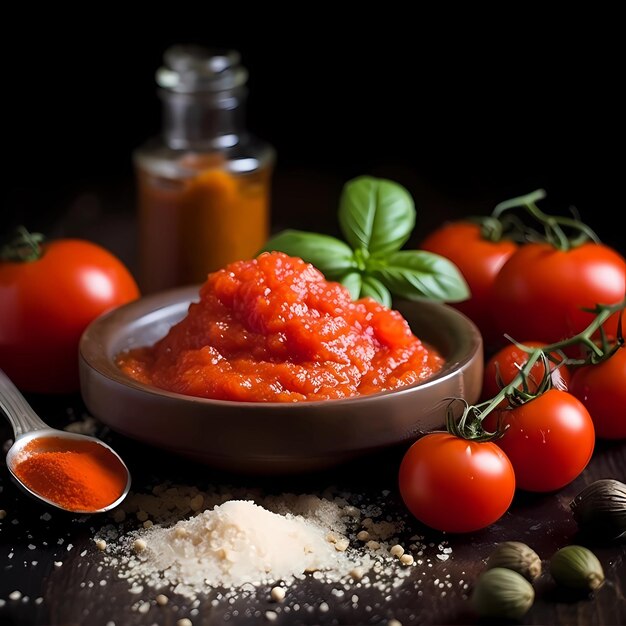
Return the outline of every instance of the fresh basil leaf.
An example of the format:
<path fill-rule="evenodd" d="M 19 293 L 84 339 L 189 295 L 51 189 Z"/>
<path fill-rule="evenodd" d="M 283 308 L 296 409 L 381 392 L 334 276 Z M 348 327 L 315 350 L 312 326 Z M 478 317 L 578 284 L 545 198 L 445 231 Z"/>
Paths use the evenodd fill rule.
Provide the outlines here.
<path fill-rule="evenodd" d="M 391 295 L 388 289 L 377 279 L 372 276 L 365 275 L 362 280 L 362 284 L 360 292 L 360 297 L 370 297 L 382 304 L 388 307 L 391 307 L 392 301 Z"/>
<path fill-rule="evenodd" d="M 344 236 L 353 249 L 363 248 L 374 254 L 386 254 L 399 250 L 409 238 L 415 224 L 415 211 L 413 199 L 404 187 L 393 181 L 366 176 L 361 176 L 350 181 L 344 185 L 340 199 L 338 215 L 339 223 Z"/>
<path fill-rule="evenodd" d="M 357 300 L 360 296 L 362 285 L 362 275 L 358 272 L 350 272 L 341 278 L 341 284 L 348 289 L 353 300 Z"/>
<path fill-rule="evenodd" d="M 356 263 L 353 257 L 353 250 L 345 243 L 331 236 L 295 230 L 284 230 L 268 240 L 260 252 L 279 251 L 286 253 L 290 256 L 299 257 L 313 265 L 322 272 L 327 279 L 334 280 L 338 279 L 351 269 L 356 268 Z"/>
<path fill-rule="evenodd" d="M 371 259 L 368 267 L 371 275 L 377 278 L 394 294 L 409 300 L 413 300 L 427 298 L 432 300 L 450 302 L 457 302 L 465 300 L 471 295 L 467 283 L 456 265 L 443 256 L 430 252 L 418 250 L 408 250 L 394 253 L 386 257 Z"/>

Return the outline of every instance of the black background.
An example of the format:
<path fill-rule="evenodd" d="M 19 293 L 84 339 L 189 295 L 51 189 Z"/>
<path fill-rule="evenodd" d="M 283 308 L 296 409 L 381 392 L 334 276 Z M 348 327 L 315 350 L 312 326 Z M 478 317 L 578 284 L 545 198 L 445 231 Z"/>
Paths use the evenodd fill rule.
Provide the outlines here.
<path fill-rule="evenodd" d="M 509 16 L 442 7 L 440 16 L 416 7 L 405 13 L 381 8 L 340 19 L 333 11 L 307 5 L 251 14 L 241 5 L 228 13 L 207 12 L 185 3 L 133 19 L 124 11 L 96 9 L 90 14 L 37 13 L 36 25 L 25 22 L 26 15 L 9 15 L 5 23 L 10 38 L 4 45 L 4 138 L 3 231 L 19 223 L 54 234 L 57 223 L 73 224 L 67 215 L 81 210 L 83 221 L 105 214 L 132 214 L 134 206 L 131 152 L 160 129 L 160 108 L 153 77 L 168 44 L 193 43 L 238 49 L 250 74 L 247 119 L 250 130 L 275 145 L 278 154 L 273 202 L 273 225 L 332 230 L 340 186 L 353 175 L 366 174 L 390 176 L 405 185 L 414 196 L 418 213 L 417 235 L 422 236 L 446 217 L 489 212 L 497 202 L 541 187 L 547 190 L 546 210 L 561 214 L 573 206 L 606 243 L 624 251 L 624 239 L 614 224 L 623 210 L 621 185 L 623 154 L 622 48 L 617 15 L 572 11 L 549 18 L 546 14 L 509 8 Z"/>

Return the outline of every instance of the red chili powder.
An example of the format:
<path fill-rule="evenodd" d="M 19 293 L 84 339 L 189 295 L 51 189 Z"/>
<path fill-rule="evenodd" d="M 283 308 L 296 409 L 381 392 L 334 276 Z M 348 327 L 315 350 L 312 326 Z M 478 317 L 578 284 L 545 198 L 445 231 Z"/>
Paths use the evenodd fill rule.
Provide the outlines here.
<path fill-rule="evenodd" d="M 186 395 L 226 400 L 257 402 L 287 402 L 349 398 L 412 385 L 426 379 L 442 368 L 444 360 L 436 350 L 423 344 L 400 313 L 369 298 L 353 301 L 348 290 L 340 283 L 327 281 L 315 267 L 299 258 L 274 252 L 261 254 L 257 258 L 233 263 L 209 275 L 199 292 L 200 300 L 191 304 L 186 317 L 170 329 L 169 334 L 152 346 L 137 348 L 118 355 L 117 364 L 128 375 L 144 383 Z"/>
<path fill-rule="evenodd" d="M 42 437 L 29 442 L 24 448 L 21 459 L 13 469 L 15 474 L 29 489 L 68 510 L 78 512 L 90 512 L 108 506 L 121 496 L 127 484 L 127 474 L 115 455 L 105 447 L 95 442 L 54 437 Z"/>

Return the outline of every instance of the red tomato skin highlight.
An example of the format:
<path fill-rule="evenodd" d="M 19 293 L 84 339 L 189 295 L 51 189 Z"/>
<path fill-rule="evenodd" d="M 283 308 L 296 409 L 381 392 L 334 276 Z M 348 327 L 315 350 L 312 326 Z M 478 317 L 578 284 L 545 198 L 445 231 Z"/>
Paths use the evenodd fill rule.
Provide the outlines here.
<path fill-rule="evenodd" d="M 555 389 L 550 389 L 539 396 L 514 409 L 495 411 L 485 418 L 484 427 L 488 430 L 495 430 L 498 418 L 502 416 L 504 425 L 508 427 L 503 436 L 495 442 L 506 454 L 514 467 L 517 489 L 533 492 L 554 492 L 564 487 L 580 475 L 590 461 L 595 445 L 595 432 L 593 422 L 585 406 L 570 393 Z"/>
<path fill-rule="evenodd" d="M 490 442 L 479 443 L 462 439 L 447 433 L 430 433 L 417 440 L 405 454 L 400 465 L 398 481 L 401 496 L 409 511 L 422 523 L 436 530 L 453 533 L 466 533 L 480 530 L 492 524 L 505 514 L 512 502 L 515 490 L 515 479 L 511 462 L 497 445 Z"/>
<path fill-rule="evenodd" d="M 448 222 L 431 233 L 420 244 L 421 249 L 441 255 L 452 261 L 459 268 L 471 291 L 471 297 L 466 301 L 450 304 L 465 314 L 478 326 L 487 347 L 493 344 L 502 342 L 499 330 L 493 324 L 493 312 L 491 304 L 491 291 L 496 276 L 506 261 L 518 249 L 518 244 L 509 240 L 503 240 L 496 242 L 489 241 L 481 236 L 481 228 L 479 224 L 465 221 Z"/>
<path fill-rule="evenodd" d="M 595 314 L 582 310 L 586 308 L 593 309 L 597 304 L 612 305 L 619 303 L 626 293 L 626 260 L 616 251 L 602 244 L 586 243 L 566 251 L 558 250 L 546 243 L 530 243 L 521 246 L 503 265 L 494 282 L 492 306 L 497 313 L 494 321 L 501 334 L 506 333 L 518 342 L 533 340 L 552 343 L 568 338 L 583 331 L 594 320 Z M 617 319 L 616 313 L 605 324 L 605 331 L 612 336 L 616 335 Z"/>
<path fill-rule="evenodd" d="M 38 260 L 24 262 L 0 261 L 0 366 L 22 391 L 40 393 L 72 393 L 79 389 L 78 366 L 78 346 L 80 337 L 88 324 L 99 315 L 139 297 L 140 293 L 132 274 L 120 260 L 106 249 L 89 241 L 74 239 L 50 240 L 42 245 L 43 254 Z"/>
<path fill-rule="evenodd" d="M 604 439 L 626 439 L 626 347 L 622 346 L 608 359 L 596 365 L 588 365 L 580 367 L 574 371 L 570 385 L 570 392 L 582 402 L 588 410 L 595 427 L 596 437 Z"/>

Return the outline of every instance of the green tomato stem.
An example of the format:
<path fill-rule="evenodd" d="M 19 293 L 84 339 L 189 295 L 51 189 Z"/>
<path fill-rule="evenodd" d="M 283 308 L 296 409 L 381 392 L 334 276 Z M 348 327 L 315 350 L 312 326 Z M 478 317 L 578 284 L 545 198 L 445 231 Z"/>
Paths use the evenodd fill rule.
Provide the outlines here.
<path fill-rule="evenodd" d="M 567 251 L 589 241 L 600 243 L 600 239 L 591 228 L 579 220 L 564 216 L 552 216 L 540 210 L 536 203 L 546 197 L 546 193 L 542 188 L 533 192 L 499 203 L 492 212 L 492 217 L 502 220 L 502 214 L 514 208 L 523 208 L 538 222 L 542 225 L 544 232 L 544 239 L 557 249 Z M 574 234 L 569 238 L 564 228 L 571 230 Z"/>
<path fill-rule="evenodd" d="M 39 233 L 31 233 L 23 226 L 19 226 L 12 240 L 3 246 L 0 252 L 0 260 L 11 262 L 31 262 L 40 259 L 43 253 L 41 245 L 44 239 L 43 235 Z"/>
<path fill-rule="evenodd" d="M 542 189 L 538 189 L 528 194 L 510 199 L 502 202 L 497 205 L 492 212 L 492 216 L 499 217 L 503 212 L 513 208 L 525 207 L 526 206 L 534 203 L 545 198 L 547 193 Z"/>
<path fill-rule="evenodd" d="M 519 343 L 515 345 L 528 352 L 529 356 L 527 361 L 512 381 L 501 389 L 493 398 L 476 405 L 470 405 L 466 404 L 462 415 L 457 422 L 452 416 L 453 411 L 449 410 L 447 423 L 449 432 L 463 438 L 479 441 L 495 440 L 504 434 L 499 427 L 495 432 L 487 432 L 482 427 L 483 420 L 491 413 L 498 408 L 502 400 L 514 395 L 522 395 L 525 401 L 531 400 L 545 391 L 542 384 L 536 393 L 520 392 L 518 387 L 525 383 L 533 367 L 540 358 L 545 360 L 546 382 L 549 386 L 550 376 L 547 355 L 551 353 L 577 344 L 587 346 L 592 349 L 591 363 L 597 363 L 610 357 L 624 342 L 624 338 L 620 335 L 616 344 L 610 349 L 600 349 L 591 338 L 598 329 L 602 330 L 602 326 L 610 316 L 617 312 L 623 311 L 626 307 L 626 296 L 622 301 L 613 305 L 597 305 L 593 311 L 596 315 L 592 322 L 581 332 L 567 339 L 541 347 L 529 348 Z"/>

